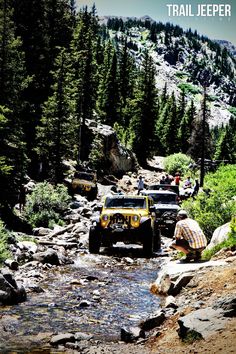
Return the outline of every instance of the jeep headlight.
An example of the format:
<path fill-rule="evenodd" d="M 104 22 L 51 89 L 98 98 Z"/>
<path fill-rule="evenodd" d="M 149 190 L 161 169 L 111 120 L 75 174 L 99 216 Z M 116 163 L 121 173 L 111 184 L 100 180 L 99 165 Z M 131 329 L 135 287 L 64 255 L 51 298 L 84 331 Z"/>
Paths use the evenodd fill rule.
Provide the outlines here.
<path fill-rule="evenodd" d="M 132 218 L 132 226 L 135 227 L 139 227 L 140 223 L 140 220 L 138 215 L 133 215 Z"/>
<path fill-rule="evenodd" d="M 109 216 L 105 214 L 103 216 L 102 214 L 101 221 L 101 225 L 102 227 L 106 227 L 108 222 Z"/>

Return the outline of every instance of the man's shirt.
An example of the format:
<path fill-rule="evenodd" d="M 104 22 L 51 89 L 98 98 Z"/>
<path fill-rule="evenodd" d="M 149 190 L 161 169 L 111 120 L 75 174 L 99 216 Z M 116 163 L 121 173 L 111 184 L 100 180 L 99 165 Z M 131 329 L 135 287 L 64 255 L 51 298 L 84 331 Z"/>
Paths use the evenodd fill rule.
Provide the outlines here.
<path fill-rule="evenodd" d="M 206 237 L 205 236 L 199 225 L 195 220 L 188 218 L 187 218 L 177 222 L 176 224 L 174 237 L 176 238 L 174 239 L 178 239 L 182 238 L 188 241 L 190 247 L 196 249 L 206 247 L 207 243 Z"/>

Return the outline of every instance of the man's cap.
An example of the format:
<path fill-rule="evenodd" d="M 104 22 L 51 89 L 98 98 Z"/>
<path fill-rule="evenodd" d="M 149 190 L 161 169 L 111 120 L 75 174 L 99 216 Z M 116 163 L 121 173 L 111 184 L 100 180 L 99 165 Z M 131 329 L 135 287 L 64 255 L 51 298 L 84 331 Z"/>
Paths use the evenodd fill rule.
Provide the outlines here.
<path fill-rule="evenodd" d="M 177 215 L 184 216 L 188 216 L 187 212 L 184 210 L 180 210 Z"/>

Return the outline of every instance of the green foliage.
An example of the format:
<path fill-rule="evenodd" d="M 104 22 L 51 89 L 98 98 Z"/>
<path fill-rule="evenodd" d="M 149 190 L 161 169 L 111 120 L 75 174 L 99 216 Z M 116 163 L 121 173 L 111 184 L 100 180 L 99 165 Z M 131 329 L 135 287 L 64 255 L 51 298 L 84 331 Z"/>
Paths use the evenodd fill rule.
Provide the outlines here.
<path fill-rule="evenodd" d="M 156 71 L 154 63 L 152 58 L 147 51 L 145 51 L 142 66 L 139 77 L 137 88 L 133 102 L 133 116 L 131 121 L 130 126 L 134 133 L 134 138 L 132 142 L 132 147 L 136 155 L 138 160 L 141 165 L 145 165 L 147 157 L 150 157 L 154 150 L 157 142 L 155 138 L 155 122 L 157 115 L 157 93 L 155 81 L 155 77 Z"/>
<path fill-rule="evenodd" d="M 9 252 L 7 240 L 8 238 L 8 231 L 6 230 L 4 225 L 2 221 L 0 219 L 0 265 L 6 259 L 10 256 L 10 252 Z"/>
<path fill-rule="evenodd" d="M 89 156 L 89 160 L 92 168 L 95 169 L 99 170 L 99 173 L 106 165 L 106 158 L 104 152 L 104 142 L 101 136 L 97 135 L 96 135 L 91 145 L 91 148 Z"/>
<path fill-rule="evenodd" d="M 235 116 L 236 116 L 236 107 L 231 107 L 227 110 L 229 110 L 229 112 Z"/>
<path fill-rule="evenodd" d="M 189 331 L 188 331 L 187 335 L 184 337 L 183 342 L 187 344 L 191 344 L 198 340 L 202 339 L 203 338 L 201 334 L 193 330 Z"/>
<path fill-rule="evenodd" d="M 73 150 L 72 148 L 74 140 L 74 127 L 71 113 L 72 109 L 72 103 L 69 97 L 69 81 L 68 72 L 70 68 L 66 51 L 62 48 L 55 62 L 55 68 L 52 74 L 53 75 L 52 96 L 49 97 L 43 108 L 43 116 L 41 119 L 41 125 L 37 127 L 37 139 L 38 145 L 36 150 L 43 165 L 44 170 L 42 171 L 46 177 L 50 177 L 53 182 L 58 183 L 63 180 L 63 170 L 62 165 L 63 159 L 73 158 Z"/>
<path fill-rule="evenodd" d="M 178 71 L 175 73 L 175 76 L 181 79 L 188 77 L 190 75 L 186 72 Z"/>
<path fill-rule="evenodd" d="M 212 258 L 217 252 L 224 248 L 234 248 L 236 245 L 236 217 L 233 217 L 230 225 L 231 229 L 230 233 L 228 235 L 227 239 L 208 250 L 205 250 L 202 255 L 202 258 L 206 260 L 208 260 Z"/>
<path fill-rule="evenodd" d="M 53 227 L 53 224 L 63 224 L 63 213 L 67 210 L 70 199 L 66 187 L 60 184 L 54 187 L 54 186 L 46 182 L 37 184 L 31 195 L 28 195 L 25 209 L 24 216 L 30 224 L 34 227 L 42 226 L 45 227 Z"/>
<path fill-rule="evenodd" d="M 198 87 L 188 83 L 180 83 L 178 86 L 180 89 L 185 91 L 187 95 L 188 94 L 192 94 L 195 95 L 202 92 L 202 90 Z"/>
<path fill-rule="evenodd" d="M 220 226 L 230 221 L 233 216 L 236 215 L 236 204 L 234 198 L 236 194 L 236 186 L 235 182 L 236 170 L 236 165 L 228 165 L 226 166 L 222 166 L 214 173 L 210 173 L 205 176 L 205 181 L 204 190 L 207 190 L 207 193 L 203 192 L 199 193 L 195 200 L 190 199 L 183 202 L 182 207 L 187 210 L 192 217 L 197 220 L 206 235 L 208 240 L 210 240 L 215 229 Z"/>
<path fill-rule="evenodd" d="M 177 154 L 170 155 L 164 159 L 164 168 L 169 174 L 174 175 L 177 171 L 182 175 L 186 174 L 189 165 L 192 161 L 190 157 L 184 154 L 180 153 L 175 153 Z"/>
<path fill-rule="evenodd" d="M 122 144 L 124 146 L 129 149 L 130 149 L 132 144 L 132 140 L 134 139 L 134 135 L 132 130 L 131 127 L 126 128 L 121 125 L 120 126 L 117 122 L 116 124 L 115 122 L 114 127 L 115 132 L 116 130 L 117 136 L 119 140 Z"/>

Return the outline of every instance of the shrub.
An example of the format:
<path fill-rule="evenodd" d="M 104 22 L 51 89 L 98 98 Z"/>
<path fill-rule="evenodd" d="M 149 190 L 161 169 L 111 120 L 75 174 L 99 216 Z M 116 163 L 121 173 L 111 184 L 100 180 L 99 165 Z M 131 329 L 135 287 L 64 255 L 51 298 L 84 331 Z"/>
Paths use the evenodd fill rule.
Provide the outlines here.
<path fill-rule="evenodd" d="M 208 193 L 203 192 L 199 193 L 195 200 L 190 199 L 182 203 L 182 207 L 187 210 L 192 217 L 198 221 L 209 241 L 215 229 L 220 226 L 230 221 L 235 214 L 236 216 L 236 205 L 235 201 L 236 191 L 235 177 L 236 173 L 236 165 L 221 166 L 215 173 L 208 173 L 205 178 L 204 190 Z"/>
<path fill-rule="evenodd" d="M 24 216 L 30 224 L 34 227 L 42 226 L 45 227 L 53 227 L 53 224 L 63 224 L 62 218 L 63 214 L 67 208 L 70 200 L 67 190 L 65 186 L 61 185 L 54 186 L 46 182 L 37 185 L 31 195 L 28 196 L 24 213 Z"/>
<path fill-rule="evenodd" d="M 231 107 L 227 110 L 229 110 L 229 112 L 235 116 L 236 116 L 236 107 Z"/>
<path fill-rule="evenodd" d="M 0 265 L 6 259 L 10 256 L 10 253 L 8 249 L 8 241 L 7 243 L 8 237 L 9 235 L 7 230 L 6 230 L 4 225 L 2 221 L 0 219 Z"/>
<path fill-rule="evenodd" d="M 190 157 L 186 155 L 181 153 L 177 153 L 177 154 L 170 155 L 164 159 L 164 168 L 169 174 L 174 175 L 177 171 L 181 174 L 183 175 L 188 171 L 189 165 L 192 161 Z"/>
<path fill-rule="evenodd" d="M 202 92 L 200 88 L 196 86 L 192 85 L 188 83 L 181 83 L 177 86 L 179 87 L 181 91 L 185 91 L 186 94 L 191 94 L 195 95 Z"/>

